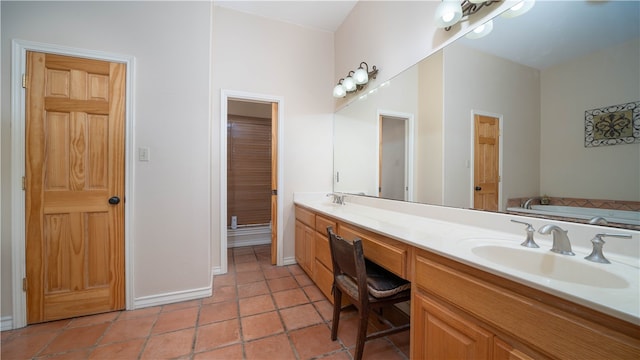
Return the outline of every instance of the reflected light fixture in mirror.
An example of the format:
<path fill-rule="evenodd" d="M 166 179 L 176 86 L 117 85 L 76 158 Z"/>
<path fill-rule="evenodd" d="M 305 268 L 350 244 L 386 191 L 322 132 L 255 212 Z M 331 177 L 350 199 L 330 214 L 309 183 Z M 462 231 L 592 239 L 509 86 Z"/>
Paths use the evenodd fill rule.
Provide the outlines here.
<path fill-rule="evenodd" d="M 493 29 L 493 20 L 490 20 L 485 23 L 477 27 L 472 31 L 465 35 L 467 39 L 478 39 L 483 37 L 489 34 Z"/>
<path fill-rule="evenodd" d="M 512 7 L 508 10 L 501 14 L 502 17 L 507 18 L 514 18 L 518 16 L 522 15 L 532 9 L 535 4 L 535 0 L 525 0 L 518 3 Z"/>
<path fill-rule="evenodd" d="M 363 89 L 368 82 L 370 78 L 375 79 L 377 75 L 378 70 L 375 64 L 370 72 L 367 62 L 361 62 L 357 70 L 353 71 L 350 71 L 346 77 L 339 80 L 337 85 L 333 88 L 333 96 L 336 98 L 340 98 L 344 97 L 349 93 L 356 92 Z"/>
<path fill-rule="evenodd" d="M 463 19 L 468 17 L 476 13 L 485 6 L 488 6 L 494 3 L 498 3 L 498 0 L 489 1 L 469 0 L 463 0 L 461 3 L 460 0 L 443 0 L 436 10 L 435 17 L 436 27 L 443 28 L 448 32 L 451 28 L 451 27 Z"/>

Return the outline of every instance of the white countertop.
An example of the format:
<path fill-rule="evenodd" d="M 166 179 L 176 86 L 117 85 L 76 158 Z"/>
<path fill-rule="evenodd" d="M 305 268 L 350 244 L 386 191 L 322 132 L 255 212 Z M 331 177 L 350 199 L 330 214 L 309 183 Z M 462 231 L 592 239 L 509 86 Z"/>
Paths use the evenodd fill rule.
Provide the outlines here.
<path fill-rule="evenodd" d="M 535 233 L 535 240 L 541 247 L 537 249 L 526 248 L 519 245 L 525 238 L 524 225 L 519 233 L 513 233 L 514 224 L 508 219 L 528 220 L 538 228 L 541 219 L 423 205 L 431 208 L 424 212 L 439 211 L 439 216 L 416 215 L 416 211 L 405 212 L 395 208 L 404 206 L 400 202 L 386 203 L 394 206 L 371 206 L 374 200 L 359 201 L 353 196 L 354 201 L 367 204 L 351 203 L 348 198 L 346 206 L 334 204 L 323 195 L 294 194 L 294 203 L 310 208 L 320 213 L 440 255 L 574 302 L 640 326 L 640 258 L 607 251 L 607 244 L 604 248 L 604 254 L 613 263 L 609 264 L 592 263 L 583 258 L 592 252 L 590 247 L 572 244 L 576 255 L 569 258 L 549 251 L 551 247 L 551 237 Z M 530 251 L 534 260 L 537 256 L 543 256 L 553 262 L 557 255 L 559 261 L 571 261 L 567 267 L 578 271 L 571 281 L 562 281 L 551 277 L 520 270 L 517 264 L 507 265 L 490 261 L 474 253 L 473 247 L 488 245 L 511 249 L 515 252 Z M 579 269 L 589 270 L 598 275 L 596 281 L 602 278 L 602 286 L 583 285 L 588 279 L 583 279 Z M 640 241 L 640 232 L 612 229 L 607 232 L 632 234 L 632 239 L 627 239 L 628 243 Z M 574 225 L 559 222 L 564 229 Z M 636 255 L 636 248 L 632 246 L 631 254 Z M 602 228 L 594 227 L 594 231 L 603 232 Z M 502 222 L 505 231 L 498 230 Z M 421 206 L 408 203 L 408 207 Z M 544 223 L 556 223 L 544 219 Z M 448 216 L 452 221 L 442 220 Z M 628 287 L 619 284 L 628 282 Z M 482 217 L 478 219 L 468 219 L 471 217 Z M 478 222 L 486 224 L 478 227 Z M 620 280 L 611 282 L 607 279 Z"/>

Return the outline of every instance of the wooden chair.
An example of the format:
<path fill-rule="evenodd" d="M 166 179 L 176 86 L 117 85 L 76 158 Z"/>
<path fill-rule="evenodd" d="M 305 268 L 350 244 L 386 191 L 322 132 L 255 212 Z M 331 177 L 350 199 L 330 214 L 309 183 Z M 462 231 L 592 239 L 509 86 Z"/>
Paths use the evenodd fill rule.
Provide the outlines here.
<path fill-rule="evenodd" d="M 356 238 L 352 241 L 346 240 L 334 233 L 330 225 L 327 229 L 333 266 L 334 280 L 332 292 L 334 297 L 333 318 L 331 333 L 331 339 L 335 341 L 337 337 L 342 300 L 342 294 L 346 295 L 358 311 L 358 330 L 354 360 L 361 360 L 366 341 L 404 331 L 409 329 L 409 324 L 398 326 L 394 326 L 380 315 L 376 310 L 389 305 L 410 300 L 410 283 L 370 261 L 365 259 L 361 239 Z M 367 335 L 368 317 L 373 314 L 390 327 Z"/>

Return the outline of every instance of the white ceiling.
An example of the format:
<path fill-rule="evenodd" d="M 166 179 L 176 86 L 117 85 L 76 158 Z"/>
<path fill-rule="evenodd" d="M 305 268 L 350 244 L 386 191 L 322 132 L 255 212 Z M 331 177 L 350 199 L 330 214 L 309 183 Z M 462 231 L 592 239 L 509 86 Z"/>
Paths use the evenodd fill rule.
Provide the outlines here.
<path fill-rule="evenodd" d="M 331 32 L 335 32 L 343 22 L 356 4 L 358 0 L 291 0 L 279 1 L 259 0 L 255 1 L 235 0 L 228 0 L 224 1 L 215 1 L 216 5 L 255 15 L 282 21 L 302 26 Z"/>
<path fill-rule="evenodd" d="M 460 40 L 467 46 L 538 69 L 543 69 L 592 52 L 640 37 L 640 1 L 562 1 L 538 0 L 530 11 L 514 19 L 507 19 L 499 16 L 495 18 L 493 31 L 486 37 L 474 40 L 464 38 Z"/>
<path fill-rule="evenodd" d="M 462 39 L 467 45 L 519 63 L 541 69 L 578 56 L 640 36 L 640 1 L 612 0 L 607 1 L 587 0 L 538 0 L 531 11 L 515 19 L 496 18 L 493 32 L 483 39 L 473 40 Z M 251 14 L 335 33 L 359 0 L 285 0 L 281 1 L 263 0 L 226 0 L 214 1 L 216 5 Z"/>

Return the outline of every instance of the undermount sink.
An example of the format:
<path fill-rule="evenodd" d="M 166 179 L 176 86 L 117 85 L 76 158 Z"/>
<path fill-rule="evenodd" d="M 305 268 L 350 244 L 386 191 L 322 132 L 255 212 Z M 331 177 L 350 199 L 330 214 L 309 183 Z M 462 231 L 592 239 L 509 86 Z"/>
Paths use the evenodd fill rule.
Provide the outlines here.
<path fill-rule="evenodd" d="M 592 264 L 580 256 L 568 256 L 556 254 L 548 251 L 543 251 L 525 248 L 519 248 L 497 245 L 480 245 L 471 248 L 473 254 L 498 265 L 504 266 L 522 272 L 555 280 L 576 284 L 605 288 L 617 289 L 629 287 L 629 283 L 623 278 L 606 270 L 607 265 L 597 264 Z"/>

